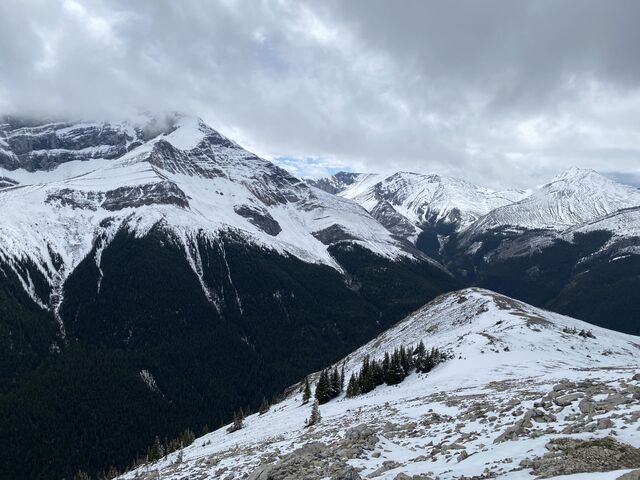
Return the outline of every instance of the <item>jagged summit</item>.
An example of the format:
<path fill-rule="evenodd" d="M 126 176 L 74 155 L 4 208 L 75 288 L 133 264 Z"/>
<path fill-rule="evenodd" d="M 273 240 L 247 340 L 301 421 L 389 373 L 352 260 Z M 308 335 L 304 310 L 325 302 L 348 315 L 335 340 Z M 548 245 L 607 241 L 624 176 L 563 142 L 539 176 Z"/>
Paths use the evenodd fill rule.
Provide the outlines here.
<path fill-rule="evenodd" d="M 7 118 L 0 122 L 0 167 L 9 170 L 23 169 L 29 171 L 52 170 L 67 162 L 100 159 L 114 160 L 127 156 L 137 155 L 157 145 L 165 142 L 182 151 L 191 151 L 203 143 L 241 150 L 239 146 L 207 125 L 200 118 L 177 114 L 162 116 L 145 116 L 134 121 L 118 122 L 41 122 Z"/>
<path fill-rule="evenodd" d="M 395 234 L 415 242 L 422 227 L 439 225 L 449 229 L 460 230 L 495 208 L 517 201 L 525 196 L 527 192 L 512 190 L 497 192 L 471 183 L 461 179 L 439 175 L 400 171 L 390 174 L 347 174 L 341 173 L 329 178 L 315 183 L 318 187 L 328 186 L 329 190 L 345 198 L 352 199 L 360 204 L 385 226 Z"/>

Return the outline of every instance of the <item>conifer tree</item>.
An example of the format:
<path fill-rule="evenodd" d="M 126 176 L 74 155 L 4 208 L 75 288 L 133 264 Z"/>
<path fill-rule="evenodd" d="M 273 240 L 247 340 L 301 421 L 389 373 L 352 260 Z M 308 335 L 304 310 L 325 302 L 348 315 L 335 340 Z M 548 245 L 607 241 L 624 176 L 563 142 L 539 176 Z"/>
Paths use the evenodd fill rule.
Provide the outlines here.
<path fill-rule="evenodd" d="M 244 426 L 244 413 L 241 407 L 237 412 L 234 413 L 234 419 L 232 424 L 227 430 L 228 433 L 232 433 L 243 428 Z"/>
<path fill-rule="evenodd" d="M 195 436 L 194 432 L 190 429 L 186 429 L 182 434 L 180 438 L 180 447 L 185 447 L 191 445 L 195 440 Z M 175 451 L 177 448 L 172 449 Z"/>
<path fill-rule="evenodd" d="M 266 397 L 263 397 L 263 399 L 260 405 L 259 410 L 259 415 L 263 415 L 264 414 L 270 409 L 270 405 Z"/>
<path fill-rule="evenodd" d="M 306 427 L 310 427 L 319 423 L 321 419 L 321 415 L 319 409 L 319 404 L 318 400 L 314 400 L 310 416 L 306 421 L 305 424 Z"/>
<path fill-rule="evenodd" d="M 148 453 L 148 457 L 150 461 L 154 461 L 158 460 L 164 456 L 165 452 L 164 448 L 157 434 L 154 441 L 149 449 Z"/>
<path fill-rule="evenodd" d="M 345 375 L 345 364 L 343 363 L 341 368 L 340 377 L 340 391 L 341 393 L 344 389 Z"/>
<path fill-rule="evenodd" d="M 363 360 L 362 368 L 360 374 L 360 392 L 364 394 L 372 391 L 375 387 L 375 374 L 376 364 L 375 360 L 371 360 L 367 354 Z"/>
<path fill-rule="evenodd" d="M 90 478 L 88 474 L 86 472 L 82 471 L 79 470 L 74 476 L 74 480 L 90 480 Z"/>
<path fill-rule="evenodd" d="M 304 404 L 308 403 L 311 397 L 311 391 L 309 383 L 308 377 L 306 377 L 303 389 L 303 395 L 302 399 Z"/>
<path fill-rule="evenodd" d="M 415 362 L 414 360 L 416 371 L 420 373 L 424 372 L 426 354 L 426 350 L 423 341 L 420 341 L 414 352 Z"/>
<path fill-rule="evenodd" d="M 399 349 L 396 349 L 391 357 L 389 369 L 385 381 L 388 385 L 394 385 L 400 383 L 405 378 L 405 374 L 404 369 L 401 362 L 401 354 Z"/>
<path fill-rule="evenodd" d="M 331 382 L 330 389 L 330 398 L 334 398 L 338 396 L 341 390 L 340 385 L 340 375 L 336 366 L 331 373 L 330 384 Z"/>
<path fill-rule="evenodd" d="M 319 404 L 323 404 L 327 402 L 331 399 L 331 382 L 328 370 L 323 370 L 320 374 L 318 382 L 316 386 L 315 397 L 318 400 Z"/>
<path fill-rule="evenodd" d="M 411 371 L 413 364 L 411 356 L 408 354 L 406 348 L 402 345 L 401 345 L 399 350 L 400 354 L 400 362 L 404 372 L 405 376 Z"/>
<path fill-rule="evenodd" d="M 359 394 L 360 393 L 359 386 L 359 381 L 358 377 L 356 373 L 352 373 L 352 374 L 348 383 L 347 389 L 346 392 L 346 396 L 350 398 L 355 396 Z"/>
<path fill-rule="evenodd" d="M 388 352 L 385 352 L 384 357 L 382 364 L 382 367 L 383 375 L 385 379 L 386 380 L 388 372 L 390 365 L 390 356 Z"/>
<path fill-rule="evenodd" d="M 383 384 L 384 382 L 384 370 L 381 362 L 377 361 L 374 361 L 372 365 L 373 377 L 374 383 L 374 387 L 376 387 Z"/>
<path fill-rule="evenodd" d="M 107 478 L 112 479 L 114 479 L 119 476 L 119 473 L 117 469 L 113 466 L 111 466 L 107 474 Z"/>

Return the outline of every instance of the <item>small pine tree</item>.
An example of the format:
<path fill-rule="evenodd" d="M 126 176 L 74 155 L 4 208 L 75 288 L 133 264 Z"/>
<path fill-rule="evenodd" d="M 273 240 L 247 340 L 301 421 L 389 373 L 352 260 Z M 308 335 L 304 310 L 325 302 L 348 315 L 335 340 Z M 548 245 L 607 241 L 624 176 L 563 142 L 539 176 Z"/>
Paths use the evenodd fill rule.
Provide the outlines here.
<path fill-rule="evenodd" d="M 424 345 L 423 341 L 420 341 L 414 352 L 415 360 L 414 360 L 416 371 L 420 373 L 424 372 L 426 353 L 426 349 Z"/>
<path fill-rule="evenodd" d="M 368 355 L 363 358 L 363 362 L 359 377 L 360 381 L 360 393 L 367 393 L 371 391 L 375 388 L 375 368 L 376 370 L 375 360 L 371 361 Z"/>
<path fill-rule="evenodd" d="M 185 447 L 191 445 L 195 440 L 195 436 L 194 432 L 190 429 L 186 429 L 182 434 L 180 437 L 180 440 L 178 448 L 183 447 Z M 172 450 L 177 450 L 177 447 Z"/>
<path fill-rule="evenodd" d="M 113 466 L 111 466 L 107 474 L 107 478 L 111 480 L 112 479 L 114 479 L 119 476 L 119 473 L 117 469 Z"/>
<path fill-rule="evenodd" d="M 373 377 L 375 387 L 376 387 L 383 384 L 384 382 L 384 370 L 381 362 L 377 361 L 376 361 L 372 363 L 372 367 Z"/>
<path fill-rule="evenodd" d="M 410 355 L 408 355 L 404 345 L 400 345 L 400 362 L 404 372 L 405 376 L 411 371 L 412 367 L 412 360 Z"/>
<path fill-rule="evenodd" d="M 321 415 L 319 409 L 319 403 L 316 399 L 313 403 L 311 412 L 310 417 L 306 420 L 305 425 L 306 427 L 310 427 L 319 423 L 321 419 Z"/>
<path fill-rule="evenodd" d="M 385 380 L 388 385 L 394 385 L 400 383 L 406 376 L 402 365 L 401 358 L 401 354 L 399 349 L 396 349 L 391 357 L 389 368 Z"/>
<path fill-rule="evenodd" d="M 324 369 L 320 374 L 318 382 L 316 386 L 315 397 L 321 405 L 327 402 L 331 399 L 331 383 L 328 371 Z"/>
<path fill-rule="evenodd" d="M 260 403 L 259 411 L 259 415 L 263 415 L 264 414 L 270 409 L 270 405 L 268 401 L 264 396 L 261 405 Z"/>
<path fill-rule="evenodd" d="M 163 457 L 165 453 L 164 447 L 161 442 L 158 436 L 156 436 L 148 452 L 148 457 L 150 461 L 156 461 Z"/>
<path fill-rule="evenodd" d="M 388 352 L 385 352 L 384 357 L 382 364 L 382 369 L 384 378 L 386 379 L 387 377 L 390 365 L 390 356 Z"/>
<path fill-rule="evenodd" d="M 346 395 L 347 397 L 351 398 L 359 394 L 360 393 L 359 388 L 359 381 L 358 377 L 356 373 L 352 373 L 347 386 Z"/>
<path fill-rule="evenodd" d="M 88 474 L 86 472 L 82 471 L 79 470 L 74 476 L 74 480 L 90 480 L 90 478 Z"/>
<path fill-rule="evenodd" d="M 334 398 L 338 396 L 341 391 L 340 382 L 340 375 L 336 366 L 331 373 L 330 382 L 330 398 Z"/>
<path fill-rule="evenodd" d="M 229 428 L 227 430 L 228 433 L 232 433 L 241 429 L 244 427 L 244 414 L 242 408 L 235 412 L 234 414 L 234 418 L 233 422 Z"/>
<path fill-rule="evenodd" d="M 345 375 L 345 364 L 343 363 L 341 368 L 340 377 L 340 392 L 344 391 Z"/>
<path fill-rule="evenodd" d="M 306 377 L 303 389 L 303 395 L 302 400 L 303 398 L 303 404 L 304 404 L 308 403 L 311 397 L 311 391 L 309 383 L 308 377 Z"/>

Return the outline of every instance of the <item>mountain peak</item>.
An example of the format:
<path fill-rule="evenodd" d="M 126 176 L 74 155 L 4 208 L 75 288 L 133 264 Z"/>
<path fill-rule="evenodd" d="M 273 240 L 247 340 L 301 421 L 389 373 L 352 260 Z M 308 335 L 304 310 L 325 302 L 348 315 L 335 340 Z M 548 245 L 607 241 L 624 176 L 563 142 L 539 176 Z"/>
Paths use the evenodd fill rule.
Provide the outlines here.
<path fill-rule="evenodd" d="M 399 171 L 386 175 L 360 175 L 357 181 L 343 188 L 338 195 L 355 200 L 370 212 L 381 212 L 378 220 L 393 231 L 394 226 L 402 225 L 402 231 L 394 232 L 415 241 L 415 237 L 425 225 L 442 223 L 451 224 L 457 229 L 464 228 L 481 216 L 496 208 L 520 199 L 522 196 L 512 192 L 508 195 L 475 185 L 463 179 L 439 175 L 406 171 Z M 414 230 L 406 228 L 407 224 L 415 226 Z"/>
<path fill-rule="evenodd" d="M 514 227 L 529 230 L 542 229 L 560 231 L 606 216 L 619 210 L 637 206 L 640 202 L 640 191 L 634 188 L 612 180 L 591 169 L 573 167 L 556 176 L 551 182 L 543 185 L 531 195 L 518 202 L 495 209 L 471 226 L 467 234 L 468 238 L 491 229 Z"/>
<path fill-rule="evenodd" d="M 582 181 L 589 179 L 608 180 L 608 179 L 596 171 L 592 169 L 582 168 L 573 166 L 567 169 L 562 172 L 554 177 L 549 184 L 556 182 L 563 181 L 569 182 Z"/>

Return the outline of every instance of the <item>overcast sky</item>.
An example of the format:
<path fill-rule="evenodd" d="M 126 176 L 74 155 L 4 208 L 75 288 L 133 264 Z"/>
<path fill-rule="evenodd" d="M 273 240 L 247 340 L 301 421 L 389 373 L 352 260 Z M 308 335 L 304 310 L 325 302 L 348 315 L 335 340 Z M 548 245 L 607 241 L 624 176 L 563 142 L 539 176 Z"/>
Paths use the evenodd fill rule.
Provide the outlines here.
<path fill-rule="evenodd" d="M 359 171 L 411 170 L 459 176 L 492 187 L 514 186 L 525 187 L 545 181 L 568 166 L 590 167 L 627 182 L 640 184 L 640 0 L 439 1 L 412 0 L 286 1 L 257 1 L 3 0 L 0 4 L 0 112 L 93 119 L 124 119 L 141 112 L 178 111 L 201 116 L 211 125 L 257 153 L 276 160 L 300 175 L 316 176 L 339 169 Z"/>

